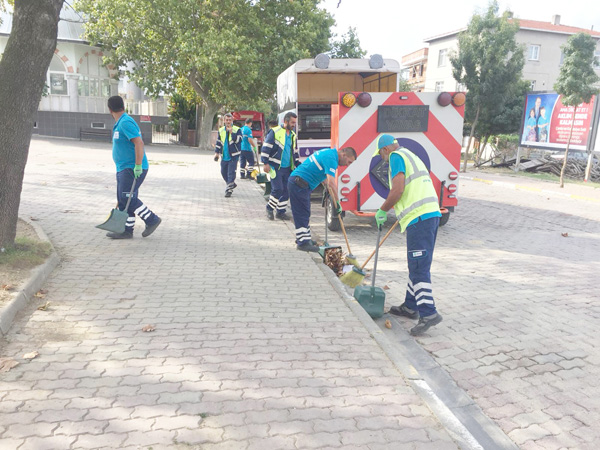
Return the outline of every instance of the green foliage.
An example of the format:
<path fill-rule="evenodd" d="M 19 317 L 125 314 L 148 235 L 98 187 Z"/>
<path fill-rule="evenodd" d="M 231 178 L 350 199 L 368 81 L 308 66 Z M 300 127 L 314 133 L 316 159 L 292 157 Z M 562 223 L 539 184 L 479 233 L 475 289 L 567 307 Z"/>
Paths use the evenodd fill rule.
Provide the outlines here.
<path fill-rule="evenodd" d="M 400 78 L 399 83 L 398 92 L 408 92 L 412 91 L 412 88 L 408 81 L 402 78 Z"/>
<path fill-rule="evenodd" d="M 86 39 L 112 50 L 109 57 L 115 65 L 121 66 L 128 61 L 136 61 L 136 67 L 128 73 L 136 83 L 155 95 L 161 92 L 174 92 L 178 79 L 185 78 L 206 106 L 222 105 L 231 110 L 261 106 L 262 100 L 274 96 L 277 75 L 295 61 L 302 58 L 313 57 L 329 48 L 330 28 L 334 21 L 325 10 L 319 8 L 319 0 L 294 1 L 260 0 L 253 1 L 235 0 L 160 0 L 78 0 L 75 6 L 90 18 L 86 28 Z"/>
<path fill-rule="evenodd" d="M 356 28 L 352 27 L 349 27 L 348 31 L 343 34 L 339 40 L 333 40 L 331 43 L 331 49 L 328 54 L 333 58 L 362 58 L 366 55 L 366 51 L 361 48 L 360 41 L 356 32 Z"/>
<path fill-rule="evenodd" d="M 171 96 L 169 108 L 169 122 L 173 130 L 179 130 L 179 120 L 181 119 L 188 120 L 188 129 L 195 129 L 196 121 L 196 108 L 195 104 L 191 104 L 184 96 L 176 92 Z"/>
<path fill-rule="evenodd" d="M 459 34 L 458 43 L 458 52 L 453 53 L 450 58 L 454 78 L 468 89 L 465 120 L 472 125 L 481 122 L 478 129 L 480 134 L 490 134 L 495 127 L 501 128 L 501 123 L 507 124 L 514 112 L 504 112 L 505 107 L 514 103 L 514 99 L 522 93 L 523 84 L 521 79 L 524 62 L 524 48 L 516 43 L 515 36 L 519 28 L 517 20 L 509 20 L 508 11 L 498 16 L 499 8 L 498 4 L 496 0 L 490 3 L 486 12 L 482 15 L 476 14 L 471 18 L 466 31 Z M 500 114 L 507 116 L 501 121 L 497 120 Z M 520 123 L 520 116 L 516 122 Z M 514 105 L 509 109 L 515 109 Z"/>
<path fill-rule="evenodd" d="M 557 93 L 562 95 L 562 103 L 567 106 L 576 106 L 582 103 L 588 103 L 593 95 L 598 92 L 598 88 L 594 86 L 600 79 L 593 69 L 595 58 L 594 54 L 596 47 L 596 41 L 591 35 L 584 33 L 579 33 L 570 37 L 565 45 L 561 47 L 564 53 L 563 65 L 561 67 L 558 79 L 554 86 Z"/>

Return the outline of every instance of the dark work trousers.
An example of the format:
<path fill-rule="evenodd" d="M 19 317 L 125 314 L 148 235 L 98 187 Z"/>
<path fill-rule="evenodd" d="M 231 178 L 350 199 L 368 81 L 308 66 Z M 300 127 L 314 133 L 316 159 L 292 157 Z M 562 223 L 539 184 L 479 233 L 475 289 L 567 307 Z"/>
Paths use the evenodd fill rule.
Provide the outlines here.
<path fill-rule="evenodd" d="M 276 177 L 271 179 L 271 193 L 266 208 L 269 210 L 275 210 L 277 214 L 285 214 L 290 196 L 288 189 L 288 182 L 291 172 L 291 167 L 286 168 L 279 168 L 276 172 Z"/>
<path fill-rule="evenodd" d="M 240 170 L 241 178 L 249 178 L 251 173 L 254 169 L 254 155 L 253 151 L 246 151 L 242 150 L 240 156 Z"/>
<path fill-rule="evenodd" d="M 129 216 L 126 222 L 126 228 L 125 232 L 133 233 L 135 222 L 135 215 L 137 215 L 145 222 L 147 226 L 155 224 L 158 220 L 158 216 L 149 209 L 139 198 L 138 193 L 139 189 L 146 177 L 148 171 L 146 168 L 136 180 L 135 190 L 127 211 Z M 117 197 L 119 210 L 124 211 L 128 198 L 130 194 L 134 176 L 133 169 L 128 168 L 116 173 L 117 185 Z"/>
<path fill-rule="evenodd" d="M 221 160 L 221 174 L 224 180 L 227 184 L 227 190 L 233 190 L 236 177 L 237 163 L 238 165 L 239 155 L 232 158 L 228 161 Z"/>
<path fill-rule="evenodd" d="M 295 226 L 296 242 L 299 246 L 307 244 L 311 241 L 311 234 L 309 225 L 311 204 L 310 205 L 311 190 L 307 182 L 301 178 L 294 176 L 290 177 L 287 185 L 289 193 L 291 205 L 291 209 Z"/>
<path fill-rule="evenodd" d="M 405 305 L 412 310 L 418 311 L 421 317 L 426 317 L 436 313 L 436 308 L 432 292 L 431 277 L 430 271 L 439 223 L 439 218 L 435 217 L 424 220 L 419 220 L 414 224 L 407 227 L 406 232 L 407 257 L 409 273 L 409 278 L 405 300 Z"/>

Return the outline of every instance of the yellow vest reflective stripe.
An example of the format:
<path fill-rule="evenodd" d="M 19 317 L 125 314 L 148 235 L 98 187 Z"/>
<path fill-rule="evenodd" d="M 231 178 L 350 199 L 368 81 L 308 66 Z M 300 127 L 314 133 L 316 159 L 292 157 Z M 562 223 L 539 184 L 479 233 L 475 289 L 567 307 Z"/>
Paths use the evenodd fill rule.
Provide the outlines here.
<path fill-rule="evenodd" d="M 220 139 L 223 144 L 225 143 L 226 135 L 226 128 L 222 126 L 219 130 L 219 133 Z M 230 136 L 229 144 L 232 144 L 233 142 L 232 136 L 239 130 L 239 127 L 235 126 L 233 126 L 229 138 Z"/>
<path fill-rule="evenodd" d="M 400 199 L 394 206 L 395 212 L 400 223 L 401 231 L 404 232 L 409 223 L 420 216 L 424 214 L 435 212 L 439 212 L 439 207 L 437 194 L 434 188 L 428 171 L 425 165 L 420 158 L 404 148 L 400 148 L 391 153 L 401 156 L 405 164 L 405 186 L 404 191 Z M 392 186 L 392 174 L 390 169 L 388 174 L 390 190 Z"/>
<path fill-rule="evenodd" d="M 283 152 L 285 149 L 286 133 L 286 129 L 280 126 L 279 126 L 274 129 L 274 137 L 275 141 L 279 146 L 282 150 L 282 154 L 281 157 L 283 157 Z M 294 161 L 295 131 L 290 131 L 291 140 L 290 153 L 290 167 L 293 171 L 295 167 Z M 279 160 L 279 164 L 281 163 Z"/>

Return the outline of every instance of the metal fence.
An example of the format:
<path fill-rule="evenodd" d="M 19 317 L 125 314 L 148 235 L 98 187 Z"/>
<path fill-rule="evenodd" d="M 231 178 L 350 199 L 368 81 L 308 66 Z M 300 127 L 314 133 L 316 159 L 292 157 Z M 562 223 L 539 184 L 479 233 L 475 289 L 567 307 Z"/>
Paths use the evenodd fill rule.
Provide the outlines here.
<path fill-rule="evenodd" d="M 177 144 L 179 140 L 179 134 L 168 124 L 152 124 L 152 144 L 162 144 L 164 145 Z"/>

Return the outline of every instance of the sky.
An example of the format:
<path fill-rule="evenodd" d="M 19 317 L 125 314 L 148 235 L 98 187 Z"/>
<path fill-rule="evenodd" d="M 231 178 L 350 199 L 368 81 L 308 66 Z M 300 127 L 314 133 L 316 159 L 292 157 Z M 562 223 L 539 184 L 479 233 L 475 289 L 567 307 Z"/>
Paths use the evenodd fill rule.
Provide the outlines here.
<path fill-rule="evenodd" d="M 427 38 L 466 27 L 471 16 L 476 12 L 484 12 L 489 4 L 488 0 L 414 0 L 410 1 L 394 0 L 342 0 L 338 8 L 339 0 L 323 0 L 321 6 L 327 9 L 336 19 L 337 26 L 333 31 L 340 35 L 350 27 L 355 27 L 363 49 L 367 50 L 367 57 L 373 54 L 380 54 L 385 58 L 391 58 L 401 62 L 402 56 L 427 46 L 423 41 Z M 600 9 L 593 0 L 500 0 L 500 11 L 511 10 L 517 18 L 550 22 L 553 15 L 561 15 L 561 25 L 573 26 L 600 31 Z"/>

